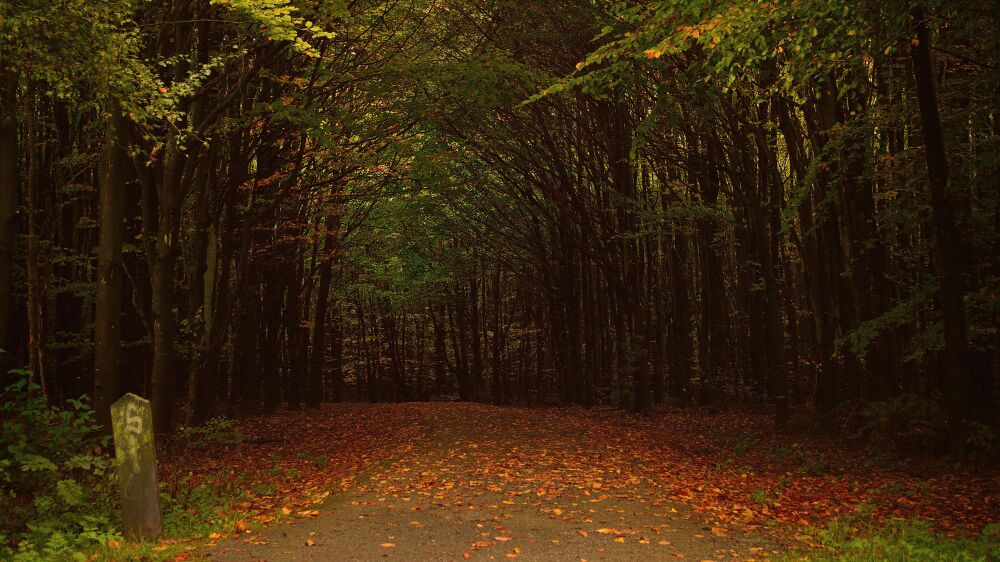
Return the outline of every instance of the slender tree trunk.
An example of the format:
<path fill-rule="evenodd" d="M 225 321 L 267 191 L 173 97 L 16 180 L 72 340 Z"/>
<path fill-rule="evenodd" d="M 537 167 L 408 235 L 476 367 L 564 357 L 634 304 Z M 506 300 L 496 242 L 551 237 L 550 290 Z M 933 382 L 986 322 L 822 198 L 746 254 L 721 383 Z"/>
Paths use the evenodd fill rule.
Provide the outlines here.
<path fill-rule="evenodd" d="M 39 382 L 43 396 L 48 396 L 45 367 L 46 362 L 45 357 L 46 352 L 43 307 L 45 292 L 39 264 L 39 241 L 38 210 L 38 160 L 40 156 L 37 144 L 34 111 L 33 107 L 29 112 L 27 128 L 27 151 L 28 157 L 26 187 L 26 199 L 28 232 L 27 241 L 27 304 L 29 359 L 29 370 L 33 379 Z"/>
<path fill-rule="evenodd" d="M 247 279 L 241 288 L 240 308 L 235 329 L 237 355 L 236 380 L 234 384 L 238 386 L 240 399 L 240 412 L 245 413 L 256 413 L 260 406 L 260 370 L 259 319 L 260 315 L 259 274 L 254 268 L 257 264 L 253 264 Z"/>
<path fill-rule="evenodd" d="M 19 171 L 18 115 L 17 106 L 17 75 L 10 71 L 4 71 L 0 76 L 0 102 L 2 109 L 0 116 L 0 373 L 5 373 L 14 363 L 12 355 L 15 348 L 15 336 L 10 330 L 14 302 L 13 296 L 14 288 L 13 281 L 16 241 L 16 211 L 20 180 Z"/>
<path fill-rule="evenodd" d="M 303 400 L 302 395 L 305 390 L 307 401 L 311 399 L 308 391 L 309 363 L 307 353 L 308 334 L 302 323 L 302 287 L 304 258 L 299 250 L 292 254 L 297 264 L 286 287 L 285 325 L 287 362 L 287 375 L 285 381 L 285 395 L 289 409 L 296 410 L 301 408 Z M 322 385 L 321 383 L 315 395 L 322 399 Z M 322 383 L 322 370 L 319 377 Z"/>
<path fill-rule="evenodd" d="M 324 240 L 323 257 L 320 264 L 320 275 L 313 322 L 312 345 L 307 385 L 306 405 L 311 408 L 319 408 L 322 392 L 323 372 L 325 368 L 326 336 L 327 313 L 332 275 L 333 253 L 340 221 L 339 214 L 331 213 L 325 220 L 326 233 Z"/>
<path fill-rule="evenodd" d="M 268 264 L 264 272 L 263 304 L 264 320 L 262 325 L 263 333 L 261 344 L 261 367 L 263 402 L 264 412 L 274 412 L 281 406 L 281 380 L 280 375 L 282 363 L 281 355 L 282 307 L 282 297 L 286 281 L 284 273 L 277 269 L 275 264 Z"/>
<path fill-rule="evenodd" d="M 334 402 L 339 402 L 342 400 L 344 379 L 344 356 L 343 352 L 344 340 L 344 321 L 342 313 L 342 305 L 339 300 L 334 304 L 331 322 L 332 322 L 333 332 L 330 343 L 332 362 L 332 373 L 330 381 L 330 399 Z"/>
<path fill-rule="evenodd" d="M 482 338 L 480 329 L 479 282 L 478 278 L 474 277 L 469 283 L 469 318 L 470 322 L 469 331 L 471 338 L 471 369 L 469 375 L 470 379 L 469 384 L 472 398 L 478 398 L 483 376 Z"/>
<path fill-rule="evenodd" d="M 174 309 L 176 305 L 175 267 L 178 244 L 182 190 L 182 171 L 187 158 L 175 138 L 170 140 L 165 150 L 164 163 L 165 170 L 159 190 L 158 217 L 152 272 L 153 357 L 151 398 L 154 423 L 157 432 L 165 433 L 171 430 L 173 418 L 174 389 L 176 378 L 176 348 L 177 338 L 176 319 Z"/>
<path fill-rule="evenodd" d="M 95 363 L 93 402 L 98 421 L 107 433 L 111 430 L 110 406 L 119 395 L 123 282 L 122 250 L 124 231 L 124 216 L 126 197 L 127 170 L 131 163 L 126 150 L 129 142 L 129 124 L 120 109 L 115 108 L 112 112 L 100 162 L 99 183 L 100 214 L 96 300 L 96 313 L 94 329 Z"/>

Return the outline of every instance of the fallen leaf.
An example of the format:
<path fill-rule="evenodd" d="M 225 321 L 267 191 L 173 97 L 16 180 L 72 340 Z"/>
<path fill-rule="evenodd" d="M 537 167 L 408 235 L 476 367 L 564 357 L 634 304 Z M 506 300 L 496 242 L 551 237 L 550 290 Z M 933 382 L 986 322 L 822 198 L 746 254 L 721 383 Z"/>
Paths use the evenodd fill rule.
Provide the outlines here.
<path fill-rule="evenodd" d="M 314 540 L 310 538 L 308 538 L 305 542 L 305 546 L 313 546 L 316 544 Z"/>

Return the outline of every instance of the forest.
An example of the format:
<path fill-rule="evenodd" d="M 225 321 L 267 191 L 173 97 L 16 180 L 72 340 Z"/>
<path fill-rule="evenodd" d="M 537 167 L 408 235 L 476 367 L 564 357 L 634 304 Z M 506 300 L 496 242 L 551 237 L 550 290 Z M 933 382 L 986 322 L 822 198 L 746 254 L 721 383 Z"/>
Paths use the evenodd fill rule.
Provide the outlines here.
<path fill-rule="evenodd" d="M 660 497 L 675 515 L 660 526 L 623 520 L 521 543 L 502 524 L 453 551 L 395 542 L 449 536 L 446 527 L 402 519 L 399 539 L 371 538 L 373 552 L 352 551 L 330 537 L 324 559 L 400 557 L 405 560 L 479 558 L 491 548 L 529 559 L 655 559 L 672 554 L 717 560 L 780 557 L 801 548 L 815 559 L 992 560 L 1000 551 L 1000 252 L 1000 3 L 982 0 L 1 0 L 0 10 L 0 390 L 0 559 L 201 559 L 296 560 L 275 551 L 212 551 L 297 515 L 322 538 L 326 511 L 347 513 L 365 501 L 312 511 L 313 494 L 423 495 L 436 502 L 469 485 L 483 505 L 516 510 L 496 521 L 580 522 L 587 509 L 544 502 L 618 489 L 617 502 Z M 167 538 L 133 545 L 121 534 L 111 441 L 112 404 L 128 392 L 151 401 Z M 877 535 L 886 551 L 867 559 L 844 545 Z M 664 524 L 705 539 L 660 539 Z M 515 484 L 541 504 L 523 508 Z M 433 482 L 393 480 L 423 470 Z M 865 481 L 885 483 L 877 494 L 858 491 Z M 546 464 L 550 454 L 578 468 Z M 195 548 L 192 536 L 220 544 Z M 324 542 L 310 534 L 296 548 Z"/>

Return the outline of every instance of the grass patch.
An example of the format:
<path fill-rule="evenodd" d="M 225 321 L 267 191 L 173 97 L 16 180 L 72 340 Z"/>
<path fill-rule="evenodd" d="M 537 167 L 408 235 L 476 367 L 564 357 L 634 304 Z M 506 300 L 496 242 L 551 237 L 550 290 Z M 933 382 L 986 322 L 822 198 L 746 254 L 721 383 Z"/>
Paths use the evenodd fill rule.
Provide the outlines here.
<path fill-rule="evenodd" d="M 738 457 L 747 453 L 757 444 L 757 439 L 751 435 L 744 435 L 734 444 L 734 455 Z"/>
<path fill-rule="evenodd" d="M 820 533 L 821 542 L 828 550 L 793 554 L 779 559 L 789 562 L 793 560 L 805 560 L 821 562 L 914 562 L 991 562 L 1000 559 L 1000 524 L 990 524 L 977 536 L 958 538 L 950 538 L 934 531 L 927 522 L 918 520 L 890 519 L 878 524 L 872 517 L 869 509 L 862 509 L 858 513 L 836 520 Z"/>
<path fill-rule="evenodd" d="M 766 490 L 758 489 L 753 491 L 750 497 L 750 501 L 762 505 L 770 505 L 773 503 L 773 499 L 770 496 Z"/>

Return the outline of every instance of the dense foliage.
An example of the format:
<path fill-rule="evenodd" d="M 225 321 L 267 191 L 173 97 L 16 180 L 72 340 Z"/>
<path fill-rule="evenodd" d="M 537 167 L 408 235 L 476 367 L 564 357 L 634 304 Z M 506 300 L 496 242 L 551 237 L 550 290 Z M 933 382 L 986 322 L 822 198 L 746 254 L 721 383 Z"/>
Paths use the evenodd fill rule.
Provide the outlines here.
<path fill-rule="evenodd" d="M 28 386 L 27 377 L 23 377 L 7 388 L 0 397 L 0 447 L 4 454 L 0 461 L 0 509 L 3 513 L 3 523 L 0 527 L 0 557 L 7 558 L 15 552 L 6 544 L 12 540 L 17 542 L 18 560 L 53 559 L 119 539 L 109 478 L 111 462 L 102 452 L 108 438 L 101 436 L 93 411 L 81 400 L 71 400 L 63 407 L 47 405 L 37 385 Z"/>

